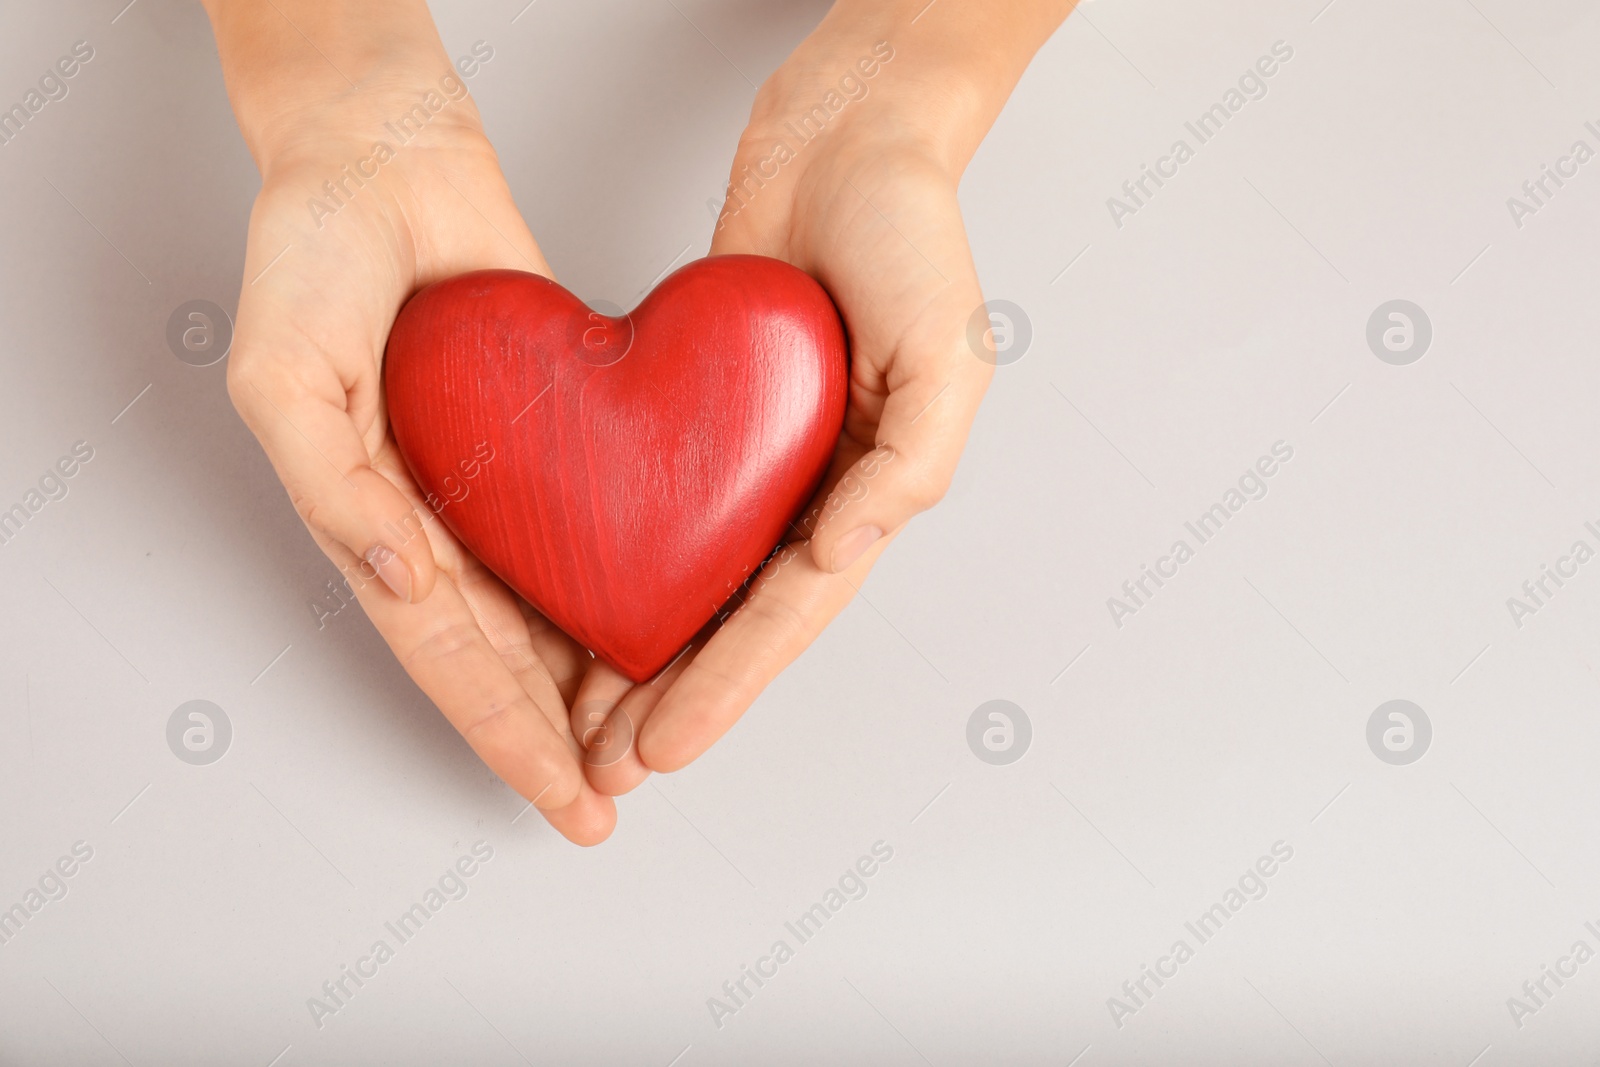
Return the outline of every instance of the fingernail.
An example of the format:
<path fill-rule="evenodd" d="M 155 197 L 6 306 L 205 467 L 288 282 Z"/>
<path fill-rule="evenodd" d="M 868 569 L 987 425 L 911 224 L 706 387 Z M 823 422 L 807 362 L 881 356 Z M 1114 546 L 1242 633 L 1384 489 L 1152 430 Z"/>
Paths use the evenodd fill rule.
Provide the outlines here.
<path fill-rule="evenodd" d="M 878 526 L 869 525 L 857 529 L 841 537 L 836 544 L 833 552 L 831 569 L 835 574 L 849 568 L 875 543 L 885 535 Z"/>
<path fill-rule="evenodd" d="M 379 543 L 366 553 L 365 559 L 375 570 L 386 586 L 400 599 L 409 603 L 411 590 L 411 576 L 403 560 L 391 549 Z"/>

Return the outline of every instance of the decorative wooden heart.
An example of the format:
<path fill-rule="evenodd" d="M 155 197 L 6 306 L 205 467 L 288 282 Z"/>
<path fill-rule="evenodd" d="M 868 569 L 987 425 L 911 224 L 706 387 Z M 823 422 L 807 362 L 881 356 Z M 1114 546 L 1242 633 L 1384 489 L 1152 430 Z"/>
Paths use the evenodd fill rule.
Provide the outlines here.
<path fill-rule="evenodd" d="M 668 664 L 778 544 L 828 468 L 842 424 L 849 375 L 844 332 L 833 303 L 815 280 L 787 264 L 759 256 L 729 255 L 695 261 L 672 273 L 629 314 L 614 318 L 592 311 L 563 287 L 537 275 L 501 270 L 471 273 L 430 285 L 404 305 L 389 336 L 385 374 L 389 419 L 402 454 L 437 515 L 484 564 L 562 629 L 635 681 L 644 681 Z"/>

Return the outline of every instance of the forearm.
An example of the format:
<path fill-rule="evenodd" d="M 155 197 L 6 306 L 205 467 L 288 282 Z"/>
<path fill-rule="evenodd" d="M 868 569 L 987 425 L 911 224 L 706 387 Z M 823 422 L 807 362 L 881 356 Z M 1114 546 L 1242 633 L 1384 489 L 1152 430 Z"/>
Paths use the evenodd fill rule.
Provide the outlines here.
<path fill-rule="evenodd" d="M 383 102 L 451 69 L 424 0 L 202 0 L 212 23 L 231 103 L 249 149 L 263 172 L 280 149 L 315 133 L 327 133 L 326 125 L 385 121 Z"/>
<path fill-rule="evenodd" d="M 898 115 L 944 147 L 954 169 L 962 170 L 1000 112 L 1035 53 L 1074 9 L 1075 0 L 888 0 L 838 0 L 813 36 L 859 49 L 884 40 L 894 51 L 892 75 L 875 88 Z"/>

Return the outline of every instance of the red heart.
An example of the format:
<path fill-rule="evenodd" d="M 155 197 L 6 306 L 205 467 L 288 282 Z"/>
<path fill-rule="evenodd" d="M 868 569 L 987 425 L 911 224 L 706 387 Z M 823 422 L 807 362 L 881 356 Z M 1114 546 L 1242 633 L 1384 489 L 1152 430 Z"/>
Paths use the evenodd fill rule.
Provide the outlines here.
<path fill-rule="evenodd" d="M 730 255 L 698 260 L 671 274 L 626 317 L 603 317 L 558 284 L 536 275 L 502 270 L 474 272 L 431 285 L 407 302 L 391 330 L 386 357 L 387 412 L 401 452 L 436 513 L 482 562 L 562 629 L 635 681 L 644 681 L 668 664 L 777 546 L 829 466 L 843 420 L 848 374 L 845 337 L 837 312 L 823 289 L 801 270 L 765 257 Z"/>

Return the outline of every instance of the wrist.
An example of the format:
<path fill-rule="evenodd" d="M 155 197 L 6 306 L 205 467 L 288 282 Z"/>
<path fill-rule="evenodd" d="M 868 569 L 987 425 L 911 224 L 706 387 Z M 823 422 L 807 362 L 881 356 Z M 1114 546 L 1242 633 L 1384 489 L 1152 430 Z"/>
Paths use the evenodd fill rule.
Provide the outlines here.
<path fill-rule="evenodd" d="M 429 115 L 443 111 L 450 124 L 481 130 L 475 107 L 445 53 L 423 0 L 280 0 L 264 5 L 252 0 L 204 0 L 213 27 L 232 106 L 242 134 L 263 175 L 284 160 L 361 144 L 369 147 L 387 123 L 396 123 L 430 94 Z"/>
<path fill-rule="evenodd" d="M 338 163 L 369 159 L 385 173 L 403 173 L 438 150 L 481 151 L 492 155 L 475 105 L 463 81 L 451 69 L 424 71 L 409 70 L 385 72 L 386 87 L 353 97 L 280 102 L 260 112 L 244 135 L 265 181 L 308 164 Z M 247 120 L 241 115 L 242 131 Z"/>
<path fill-rule="evenodd" d="M 957 179 L 998 114 L 1034 52 L 1070 8 L 1072 0 L 987 0 L 977 9 L 917 0 L 838 0 L 822 22 L 760 90 L 752 115 L 749 134 L 758 140 L 780 138 L 786 133 L 808 141 L 813 131 L 827 126 L 836 145 L 858 142 L 863 149 L 901 147 L 932 158 Z"/>

